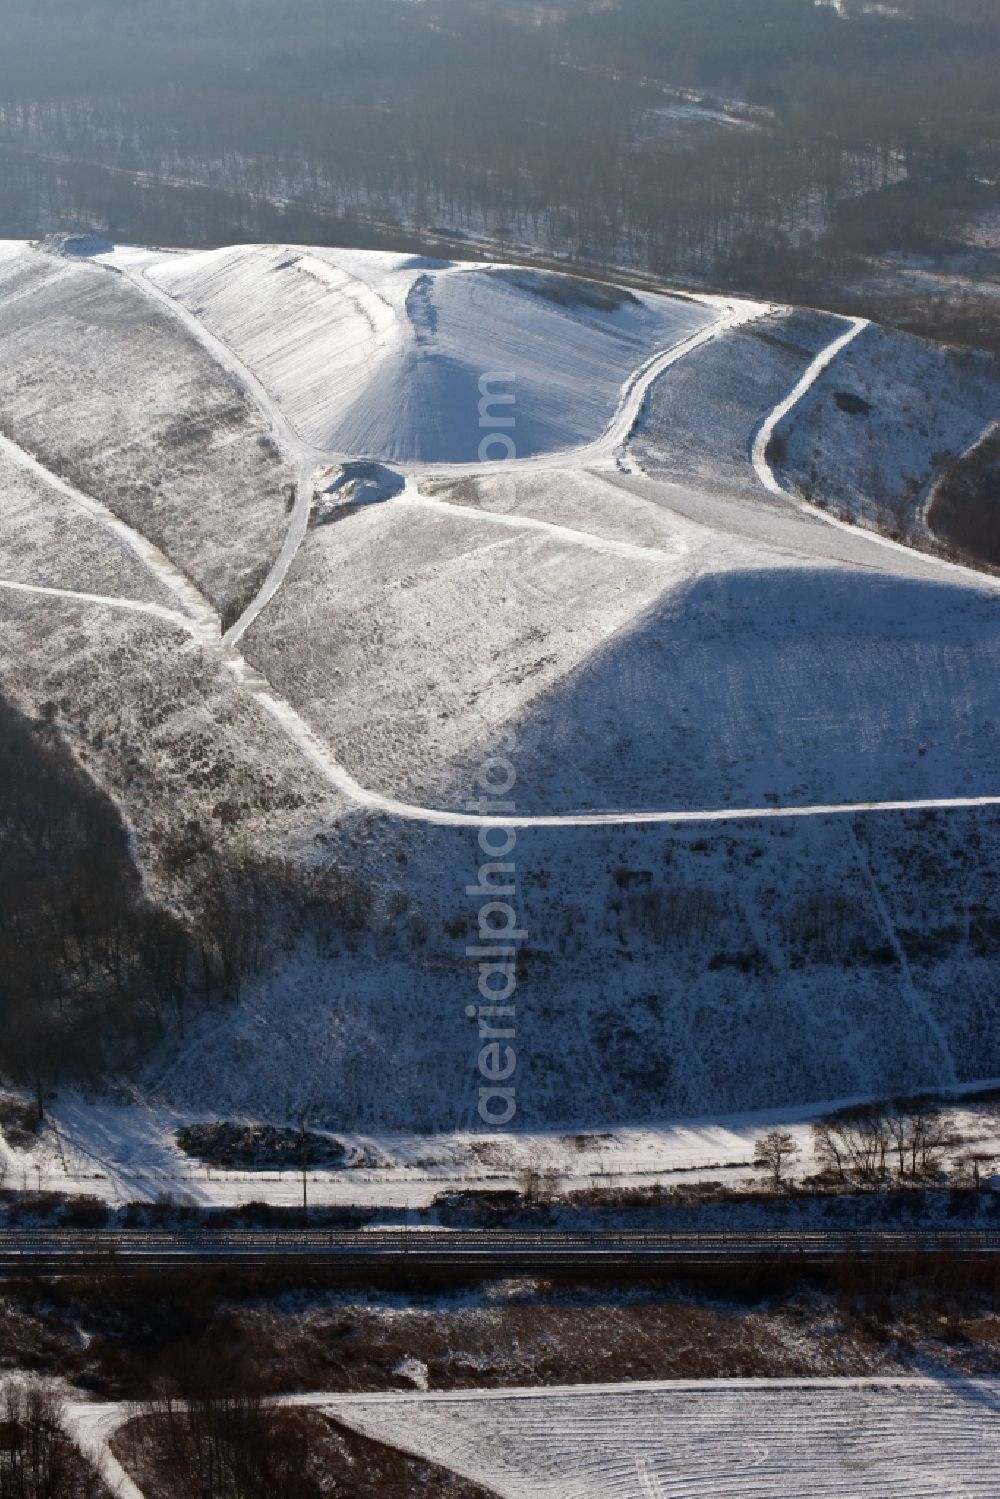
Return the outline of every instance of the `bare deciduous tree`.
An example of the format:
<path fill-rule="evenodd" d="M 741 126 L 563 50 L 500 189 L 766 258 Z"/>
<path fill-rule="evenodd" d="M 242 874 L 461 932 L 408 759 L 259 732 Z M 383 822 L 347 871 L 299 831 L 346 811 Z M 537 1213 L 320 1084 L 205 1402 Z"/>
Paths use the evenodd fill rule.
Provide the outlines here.
<path fill-rule="evenodd" d="M 780 1187 L 788 1168 L 801 1152 L 792 1134 L 782 1131 L 775 1130 L 769 1132 L 755 1142 L 754 1165 L 756 1169 L 769 1171 L 774 1188 Z"/>
<path fill-rule="evenodd" d="M 65 1433 L 60 1402 L 39 1384 L 8 1385 L 0 1402 L 0 1499 L 107 1499 L 107 1491 L 100 1479 L 79 1454 Z"/>
<path fill-rule="evenodd" d="M 954 1119 L 931 1100 L 919 1097 L 865 1105 L 820 1120 L 813 1127 L 814 1148 L 819 1164 L 841 1181 L 873 1186 L 885 1181 L 892 1173 L 893 1165 L 898 1179 L 927 1177 L 939 1168 L 945 1151 L 955 1136 Z"/>

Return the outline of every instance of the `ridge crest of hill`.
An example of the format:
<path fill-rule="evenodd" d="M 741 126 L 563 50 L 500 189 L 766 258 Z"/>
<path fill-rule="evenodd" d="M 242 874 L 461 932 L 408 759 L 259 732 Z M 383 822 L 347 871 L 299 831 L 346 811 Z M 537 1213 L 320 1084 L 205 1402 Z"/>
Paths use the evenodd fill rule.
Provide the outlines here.
<path fill-rule="evenodd" d="M 305 442 L 327 453 L 378 457 L 386 462 L 475 463 L 485 435 L 504 432 L 520 458 L 579 446 L 599 437 L 614 417 L 624 384 L 650 357 L 713 325 L 719 312 L 709 303 L 654 294 L 625 292 L 564 276 L 500 266 L 464 265 L 382 253 L 256 245 L 173 257 L 146 270 L 150 279 L 189 310 L 256 372 Z"/>

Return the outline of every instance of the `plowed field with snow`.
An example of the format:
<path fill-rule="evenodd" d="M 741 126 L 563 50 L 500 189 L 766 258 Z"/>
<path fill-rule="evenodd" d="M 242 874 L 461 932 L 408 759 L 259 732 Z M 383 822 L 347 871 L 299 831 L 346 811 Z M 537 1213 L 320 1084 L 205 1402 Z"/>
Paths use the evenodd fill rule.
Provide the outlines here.
<path fill-rule="evenodd" d="M 828 1381 L 724 1382 L 647 1388 L 634 1386 L 426 1397 L 412 1396 L 345 1402 L 335 1414 L 360 1432 L 435 1461 L 495 1491 L 503 1499 L 993 1499 L 1000 1488 L 1000 1385 L 992 1381 Z"/>

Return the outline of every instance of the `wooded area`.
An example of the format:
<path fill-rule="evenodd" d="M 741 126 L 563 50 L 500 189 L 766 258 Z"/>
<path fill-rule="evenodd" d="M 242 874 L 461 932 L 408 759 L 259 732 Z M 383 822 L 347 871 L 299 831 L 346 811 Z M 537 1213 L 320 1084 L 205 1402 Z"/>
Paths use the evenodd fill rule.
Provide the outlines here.
<path fill-rule="evenodd" d="M 37 1088 L 41 1115 L 46 1087 L 61 1078 L 93 1078 L 135 1057 L 170 1033 L 183 1033 L 189 1011 L 238 999 L 246 983 L 273 959 L 277 944 L 309 934 L 328 951 L 344 932 L 356 931 L 366 921 L 370 897 L 364 884 L 334 867 L 306 874 L 281 862 L 223 861 L 206 841 L 189 836 L 191 908 L 178 913 L 150 896 L 141 883 L 124 823 L 113 803 L 77 764 L 54 726 L 58 705 L 49 704 L 41 720 L 31 723 L 0 698 L 0 1006 L 0 1071 Z"/>
<path fill-rule="evenodd" d="M 200 244 L 260 239 L 411 246 L 416 238 L 485 236 L 599 264 L 615 261 L 664 273 L 692 272 L 765 294 L 807 293 L 861 252 L 925 249 L 947 239 L 955 214 L 998 202 L 1000 15 L 990 0 L 904 0 L 900 7 L 816 6 L 809 0 L 619 0 L 618 5 L 492 6 L 453 0 L 404 7 L 389 0 L 221 0 L 209 7 L 153 0 L 126 7 L 121 0 L 15 0 L 0 58 L 0 233 L 17 237 L 84 223 L 122 240 Z"/>

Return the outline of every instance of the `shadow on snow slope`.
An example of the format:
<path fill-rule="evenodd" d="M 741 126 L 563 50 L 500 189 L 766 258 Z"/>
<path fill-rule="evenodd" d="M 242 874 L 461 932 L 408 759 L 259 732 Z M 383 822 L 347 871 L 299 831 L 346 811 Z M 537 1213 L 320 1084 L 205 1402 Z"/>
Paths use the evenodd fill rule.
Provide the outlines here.
<path fill-rule="evenodd" d="M 1000 618 L 993 598 L 971 589 L 884 574 L 856 574 L 842 569 L 804 568 L 726 573 L 704 577 L 664 597 L 633 629 L 617 635 L 538 704 L 518 727 L 518 812 L 699 809 L 987 795 L 998 792 L 995 761 L 1000 714 Z M 463 798 L 469 781 L 461 774 L 453 779 Z"/>

